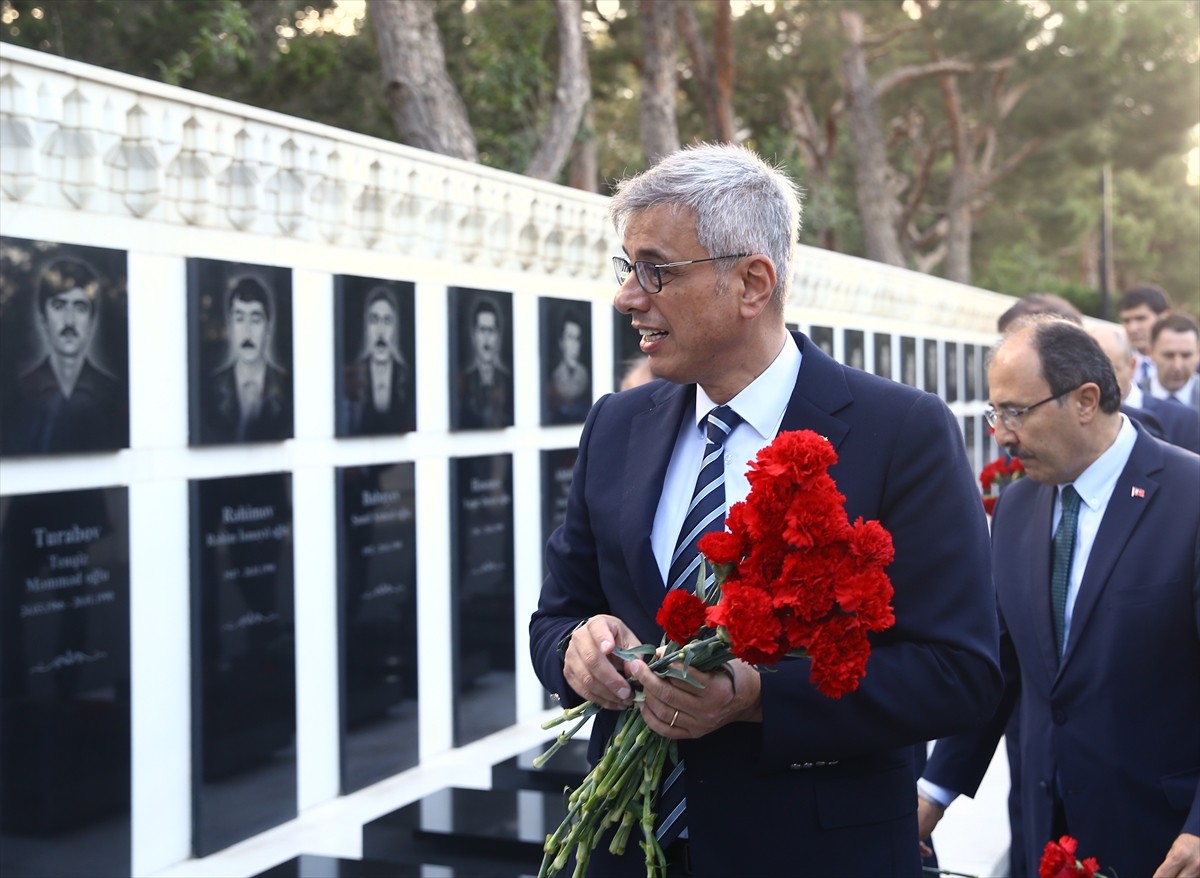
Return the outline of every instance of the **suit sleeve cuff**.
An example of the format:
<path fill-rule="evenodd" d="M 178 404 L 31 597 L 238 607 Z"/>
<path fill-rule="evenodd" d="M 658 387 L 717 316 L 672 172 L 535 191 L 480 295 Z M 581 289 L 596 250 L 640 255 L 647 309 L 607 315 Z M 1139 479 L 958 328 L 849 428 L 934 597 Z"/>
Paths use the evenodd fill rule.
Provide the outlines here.
<path fill-rule="evenodd" d="M 917 781 L 918 795 L 945 809 L 956 799 L 959 793 L 934 784 L 920 777 Z"/>

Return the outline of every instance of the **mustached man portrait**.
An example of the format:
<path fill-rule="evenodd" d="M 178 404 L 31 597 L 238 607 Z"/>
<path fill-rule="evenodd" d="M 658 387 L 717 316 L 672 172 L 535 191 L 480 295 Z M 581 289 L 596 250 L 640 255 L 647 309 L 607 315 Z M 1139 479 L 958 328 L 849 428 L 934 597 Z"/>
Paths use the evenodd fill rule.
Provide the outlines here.
<path fill-rule="evenodd" d="M 0 297 L 0 452 L 7 456 L 100 452 L 129 446 L 128 353 L 126 254 L 122 251 L 5 238 L 0 240 L 3 286 Z"/>
<path fill-rule="evenodd" d="M 189 301 L 191 334 L 191 445 L 206 445 L 280 441 L 294 436 L 293 420 L 291 278 L 289 270 L 189 259 Z"/>

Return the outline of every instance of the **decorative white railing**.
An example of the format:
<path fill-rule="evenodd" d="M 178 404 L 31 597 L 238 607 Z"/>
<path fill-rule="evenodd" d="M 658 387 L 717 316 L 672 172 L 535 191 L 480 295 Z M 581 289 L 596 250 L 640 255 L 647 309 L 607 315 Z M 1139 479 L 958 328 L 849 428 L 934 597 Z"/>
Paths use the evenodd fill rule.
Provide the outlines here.
<path fill-rule="evenodd" d="M 274 236 L 443 261 L 594 280 L 604 276 L 619 245 L 608 222 L 606 198 L 275 113 L 9 45 L 0 45 L 0 201 L 135 217 L 171 224 Z M 797 260 L 792 308 L 799 315 L 811 310 L 912 324 L 927 332 L 989 334 L 1011 298 L 904 270 L 806 246 Z"/>

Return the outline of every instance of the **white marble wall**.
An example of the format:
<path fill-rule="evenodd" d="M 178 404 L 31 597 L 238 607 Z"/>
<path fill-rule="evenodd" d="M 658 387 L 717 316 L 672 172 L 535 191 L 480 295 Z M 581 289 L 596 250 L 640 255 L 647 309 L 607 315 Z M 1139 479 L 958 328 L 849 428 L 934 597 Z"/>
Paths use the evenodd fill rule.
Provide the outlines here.
<path fill-rule="evenodd" d="M 417 474 L 420 613 L 421 757 L 427 763 L 452 750 L 448 647 L 451 617 L 448 544 L 450 460 L 461 456 L 510 452 L 514 459 L 518 656 L 526 655 L 526 621 L 535 604 L 541 575 L 539 451 L 574 445 L 580 428 L 539 425 L 538 298 L 577 298 L 591 305 L 596 394 L 604 392 L 613 369 L 611 255 L 621 251 L 606 217 L 608 199 L 0 43 L 0 235 L 129 251 L 131 444 L 116 454 L 4 460 L 0 489 L 5 495 L 112 485 L 130 490 L 132 595 L 134 872 L 151 874 L 189 857 L 188 479 L 288 470 L 294 477 L 296 551 L 299 801 L 302 811 L 333 800 L 338 792 L 333 469 L 350 465 L 414 460 Z M 295 439 L 270 445 L 192 448 L 187 445 L 187 342 L 185 261 L 189 256 L 292 267 L 294 284 Z M 846 329 L 866 330 L 866 369 L 874 368 L 873 333 L 891 333 L 892 374 L 899 375 L 898 336 L 935 340 L 940 354 L 947 342 L 986 346 L 1010 298 L 834 253 L 803 248 L 788 318 L 806 330 L 813 325 L 834 327 L 836 354 Z M 333 439 L 333 275 L 341 273 L 414 281 L 416 286 L 418 431 L 397 438 Z M 516 423 L 506 430 L 459 433 L 448 431 L 446 289 L 453 285 L 512 292 Z M 518 719 L 527 720 L 541 713 L 542 693 L 526 662 L 518 661 Z M 978 419 L 978 399 L 953 403 L 960 417 Z"/>

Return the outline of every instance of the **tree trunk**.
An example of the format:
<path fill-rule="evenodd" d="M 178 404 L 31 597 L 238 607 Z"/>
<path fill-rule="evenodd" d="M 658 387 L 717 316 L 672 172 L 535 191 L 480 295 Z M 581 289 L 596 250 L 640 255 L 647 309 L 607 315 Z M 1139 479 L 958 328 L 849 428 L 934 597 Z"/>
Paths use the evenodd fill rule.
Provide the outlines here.
<path fill-rule="evenodd" d="M 863 46 L 863 19 L 858 13 L 843 9 L 838 12 L 845 43 L 843 69 L 847 84 L 849 116 L 854 150 L 855 186 L 867 257 L 875 261 L 903 267 L 905 263 L 895 224 L 899 212 L 879 114 L 878 95 L 869 78 Z"/>
<path fill-rule="evenodd" d="M 595 123 L 593 107 L 590 103 L 585 109 L 581 130 L 576 139 L 571 156 L 569 170 L 569 185 L 574 188 L 590 192 L 598 192 L 600 183 L 595 132 Z"/>
<path fill-rule="evenodd" d="M 591 92 L 585 44 L 582 32 L 582 0 L 555 0 L 555 12 L 557 17 L 560 56 L 555 98 L 549 122 L 541 138 L 538 149 L 525 172 L 526 176 L 555 182 L 567 160 L 576 137 L 585 108 L 591 101 Z"/>
<path fill-rule="evenodd" d="M 679 149 L 679 138 L 676 120 L 676 53 L 673 20 L 674 0 L 640 0 L 639 5 L 642 40 L 642 90 L 640 111 L 643 146 L 647 168 L 663 157 Z"/>
<path fill-rule="evenodd" d="M 478 162 L 477 146 L 464 103 L 448 74 L 440 34 L 434 18 L 434 0 L 368 0 L 367 8 L 375 26 L 386 93 L 400 142 L 441 154 Z"/>
<path fill-rule="evenodd" d="M 715 0 L 714 33 L 714 57 L 710 58 L 699 29 L 694 6 L 689 3 L 680 3 L 675 6 L 679 31 L 687 48 L 692 65 L 693 77 L 702 91 L 710 136 L 717 142 L 732 142 L 735 136 L 732 97 L 734 70 L 734 51 L 732 37 L 732 15 L 729 0 Z"/>

